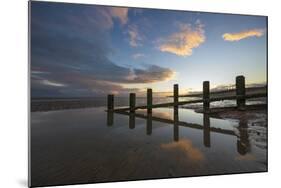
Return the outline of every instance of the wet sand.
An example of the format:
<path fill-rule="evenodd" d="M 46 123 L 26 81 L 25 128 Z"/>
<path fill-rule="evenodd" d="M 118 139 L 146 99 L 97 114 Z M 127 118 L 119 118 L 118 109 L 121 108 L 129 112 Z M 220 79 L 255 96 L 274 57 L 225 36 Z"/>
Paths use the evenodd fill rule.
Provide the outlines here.
<path fill-rule="evenodd" d="M 201 129 L 186 127 L 155 121 L 150 122 L 146 119 L 136 117 L 132 120 L 129 116 L 118 114 L 107 114 L 102 106 L 97 108 L 73 109 L 56 111 L 36 112 L 31 113 L 31 162 L 32 185 L 37 186 L 86 183 L 163 178 L 190 176 L 253 172 L 267 172 L 267 155 L 266 134 L 267 128 L 253 127 L 242 121 L 231 119 L 212 118 L 204 116 L 189 109 L 179 109 L 179 121 L 187 122 L 202 125 Z M 173 109 L 165 108 L 153 109 L 153 115 L 162 118 L 173 119 Z M 210 127 L 225 129 L 234 133 L 234 135 L 224 134 L 210 131 Z M 203 126 L 209 121 L 209 126 Z"/>

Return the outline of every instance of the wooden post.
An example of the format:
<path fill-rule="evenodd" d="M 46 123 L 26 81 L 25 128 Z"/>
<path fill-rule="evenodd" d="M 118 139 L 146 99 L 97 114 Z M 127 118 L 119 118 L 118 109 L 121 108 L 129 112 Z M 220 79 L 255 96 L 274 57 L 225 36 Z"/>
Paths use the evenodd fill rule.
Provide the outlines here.
<path fill-rule="evenodd" d="M 209 81 L 204 81 L 203 84 L 203 108 L 204 112 L 208 112 L 210 107 L 210 103 L 209 98 L 210 100 L 210 94 Z"/>
<path fill-rule="evenodd" d="M 245 95 L 245 77 L 243 76 L 237 76 L 236 79 L 236 89 L 237 101 L 237 105 L 238 109 L 243 110 L 245 107 L 245 97 L 244 99 Z"/>
<path fill-rule="evenodd" d="M 147 113 L 152 113 L 152 99 L 153 101 L 152 96 L 152 89 L 147 89 Z"/>
<path fill-rule="evenodd" d="M 136 96 L 136 94 L 134 93 L 130 93 L 129 101 L 130 107 L 130 112 L 133 113 L 135 112 Z"/>
<path fill-rule="evenodd" d="M 179 91 L 178 84 L 174 84 L 174 96 L 173 94 L 174 98 L 174 106 L 177 106 L 178 104 L 178 99 Z"/>
<path fill-rule="evenodd" d="M 174 84 L 174 121 L 178 121 L 178 97 L 179 93 L 178 84 Z"/>
<path fill-rule="evenodd" d="M 113 111 L 114 109 L 114 96 L 115 95 L 112 94 L 108 95 L 107 102 L 108 111 Z"/>
<path fill-rule="evenodd" d="M 178 84 L 174 84 L 174 96 L 173 94 L 174 98 L 174 141 L 176 141 L 176 143 L 179 139 L 179 127 L 178 123 L 179 119 L 178 110 L 178 99 L 179 91 Z"/>

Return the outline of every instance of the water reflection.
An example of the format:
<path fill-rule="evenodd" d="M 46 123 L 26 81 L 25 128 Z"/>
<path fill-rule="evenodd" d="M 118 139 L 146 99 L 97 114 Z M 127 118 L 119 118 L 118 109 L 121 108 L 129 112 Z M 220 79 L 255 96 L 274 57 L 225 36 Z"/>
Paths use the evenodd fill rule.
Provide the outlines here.
<path fill-rule="evenodd" d="M 203 133 L 203 140 L 205 147 L 209 147 L 211 146 L 210 133 L 210 118 L 209 114 L 205 113 L 203 115 L 203 128 L 204 126 Z"/>
<path fill-rule="evenodd" d="M 58 184 L 84 182 L 91 180 L 98 182 L 158 178 L 176 177 L 249 172 L 267 171 L 267 127 L 257 123 L 253 124 L 252 120 L 238 122 L 213 118 L 211 114 L 200 114 L 188 109 L 176 109 L 174 114 L 173 108 L 160 108 L 155 110 L 148 116 L 146 112 L 140 115 L 138 110 L 131 114 L 128 112 L 123 114 L 115 113 L 105 113 L 103 108 L 89 108 L 46 112 L 38 112 L 32 113 L 31 126 L 33 143 L 31 152 L 32 160 L 31 166 L 34 184 L 41 185 L 51 182 Z"/>
<path fill-rule="evenodd" d="M 114 113 L 112 112 L 107 112 L 107 126 L 112 126 L 113 125 L 114 117 Z"/>
<path fill-rule="evenodd" d="M 179 121 L 178 106 L 174 106 L 174 141 L 176 141 L 176 143 L 179 139 L 179 127 L 178 123 Z"/>
<path fill-rule="evenodd" d="M 238 140 L 237 141 L 237 150 L 239 153 L 239 154 L 243 155 L 247 154 L 250 150 L 250 144 L 249 137 L 247 129 L 248 129 L 248 124 L 247 120 L 243 119 L 242 118 L 239 122 L 239 128 L 238 126 L 239 134 L 240 135 Z"/>
<path fill-rule="evenodd" d="M 174 112 L 173 116 L 173 120 L 165 118 L 167 116 L 161 117 L 156 117 L 152 115 L 153 113 L 140 114 L 135 112 L 134 113 L 130 112 L 117 112 L 117 113 L 129 116 L 129 128 L 134 130 L 135 126 L 135 117 L 146 119 L 146 135 L 152 135 L 152 121 L 164 122 L 173 125 L 173 140 L 178 143 L 180 139 L 179 136 L 179 126 L 187 127 L 195 129 L 199 129 L 203 131 L 203 143 L 205 147 L 210 148 L 211 146 L 211 132 L 215 132 L 217 133 L 235 136 L 237 137 L 237 152 L 241 155 L 246 155 L 250 150 L 250 144 L 248 130 L 247 121 L 243 119 L 239 120 L 239 125 L 238 129 L 239 135 L 237 135 L 234 131 L 230 130 L 213 127 L 211 127 L 210 118 L 210 114 L 206 113 L 203 114 L 203 126 L 199 124 L 184 122 L 179 120 L 179 111 L 178 106 L 174 106 L 173 112 Z M 107 125 L 112 127 L 113 123 L 114 116 L 112 112 L 107 112 Z"/>
<path fill-rule="evenodd" d="M 129 118 L 129 127 L 130 129 L 134 129 L 135 127 L 135 113 L 130 113 Z"/>
<path fill-rule="evenodd" d="M 146 126 L 146 133 L 147 135 L 151 135 L 152 133 L 152 114 L 151 113 L 147 113 Z"/>
<path fill-rule="evenodd" d="M 177 150 L 181 151 L 189 161 L 196 162 L 200 162 L 204 160 L 205 159 L 204 155 L 200 149 L 199 149 L 193 145 L 192 141 L 188 139 L 181 139 L 180 141 L 176 142 L 169 143 L 163 144 L 161 144 L 161 148 L 172 151 Z"/>

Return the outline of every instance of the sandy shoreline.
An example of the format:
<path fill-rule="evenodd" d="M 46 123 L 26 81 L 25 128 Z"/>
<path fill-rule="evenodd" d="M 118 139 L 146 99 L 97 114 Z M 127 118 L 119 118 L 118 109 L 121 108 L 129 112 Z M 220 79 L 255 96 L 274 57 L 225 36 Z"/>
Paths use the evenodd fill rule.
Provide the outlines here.
<path fill-rule="evenodd" d="M 160 178 L 237 173 L 254 172 L 262 172 L 267 171 L 267 163 L 266 128 L 262 129 L 257 126 L 242 127 L 241 123 L 230 120 L 225 120 L 209 117 L 210 126 L 235 132 L 233 135 L 214 132 L 209 129 L 197 129 L 181 126 L 175 129 L 175 125 L 154 121 L 150 124 L 146 119 L 135 118 L 133 127 L 130 126 L 130 117 L 115 113 L 112 126 L 107 126 L 107 114 L 103 108 L 86 108 L 84 109 L 61 110 L 45 112 L 35 112 L 31 114 L 32 148 L 31 153 L 33 161 L 31 165 L 33 176 L 32 181 L 34 185 L 45 185 L 51 182 L 54 185 L 70 183 L 76 183 L 113 181 Z M 180 121 L 204 125 L 203 121 L 204 117 L 201 113 L 197 113 L 193 110 L 180 108 L 179 113 Z M 173 108 L 158 108 L 153 111 L 154 115 L 164 118 L 173 117 Z M 178 136 L 178 141 L 173 140 L 176 132 Z M 148 133 L 149 124 L 151 127 Z"/>

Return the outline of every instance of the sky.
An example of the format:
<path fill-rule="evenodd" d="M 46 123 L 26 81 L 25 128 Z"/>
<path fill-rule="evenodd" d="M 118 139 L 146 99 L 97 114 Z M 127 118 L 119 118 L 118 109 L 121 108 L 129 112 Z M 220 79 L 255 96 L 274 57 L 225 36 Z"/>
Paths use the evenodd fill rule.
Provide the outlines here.
<path fill-rule="evenodd" d="M 202 90 L 202 82 L 209 79 L 211 88 L 217 88 L 234 84 L 236 75 L 244 75 L 246 79 L 246 84 L 261 84 L 267 82 L 267 17 L 226 14 L 203 13 L 199 12 L 116 7 L 31 1 L 31 97 L 87 97 L 104 96 L 111 93 L 120 96 L 127 96 L 131 91 L 143 96 L 148 88 L 152 88 L 157 95 L 162 96 L 173 90 L 173 84 L 179 84 L 180 93 Z"/>

